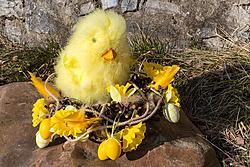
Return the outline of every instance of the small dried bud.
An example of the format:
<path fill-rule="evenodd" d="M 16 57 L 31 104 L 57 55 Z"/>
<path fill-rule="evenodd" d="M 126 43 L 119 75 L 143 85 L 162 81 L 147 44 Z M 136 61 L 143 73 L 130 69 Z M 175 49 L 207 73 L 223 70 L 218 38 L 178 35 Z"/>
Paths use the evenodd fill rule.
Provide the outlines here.
<path fill-rule="evenodd" d="M 49 104 L 49 108 L 52 108 L 54 105 L 55 104 Z"/>
<path fill-rule="evenodd" d="M 131 109 L 136 109 L 136 105 L 134 103 L 132 106 L 131 104 Z"/>

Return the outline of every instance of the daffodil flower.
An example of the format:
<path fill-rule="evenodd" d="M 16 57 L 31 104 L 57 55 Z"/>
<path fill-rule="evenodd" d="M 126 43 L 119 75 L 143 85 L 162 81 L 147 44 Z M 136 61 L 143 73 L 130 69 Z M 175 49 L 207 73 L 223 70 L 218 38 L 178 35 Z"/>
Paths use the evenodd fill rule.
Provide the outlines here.
<path fill-rule="evenodd" d="M 144 71 L 147 75 L 149 77 L 153 80 L 155 76 L 156 77 L 159 73 L 160 75 L 160 72 L 163 68 L 164 67 L 160 65 L 160 64 L 144 62 L 143 64 L 144 68 L 143 69 Z"/>
<path fill-rule="evenodd" d="M 136 150 L 138 146 L 142 143 L 142 139 L 143 140 L 145 136 L 144 136 L 146 129 L 146 124 L 141 122 L 140 123 L 132 126 L 127 127 L 118 133 L 121 133 L 122 140 L 123 144 L 123 148 L 122 148 L 124 152 L 129 152 L 133 150 Z"/>
<path fill-rule="evenodd" d="M 170 66 L 164 66 L 164 67 L 158 64 L 152 63 L 146 63 L 145 61 L 144 66 L 144 72 L 154 81 L 148 86 L 156 90 L 158 90 L 160 86 L 162 89 L 166 89 L 169 84 L 173 81 L 174 77 L 175 74 L 179 71 L 180 67 L 176 65 Z"/>
<path fill-rule="evenodd" d="M 101 119 L 99 118 L 86 118 L 85 116 L 85 112 L 81 110 L 76 110 L 75 108 L 69 107 L 66 109 L 62 109 L 56 112 L 51 118 L 51 123 L 53 131 L 57 134 L 61 136 L 68 136 L 72 135 L 72 136 L 76 137 L 81 133 L 82 133 L 86 132 L 87 128 L 94 123 L 95 123 Z"/>
<path fill-rule="evenodd" d="M 164 89 L 166 89 L 169 84 L 173 81 L 174 77 L 174 75 L 178 72 L 180 68 L 178 66 L 174 65 L 172 66 L 167 66 L 163 68 L 158 75 L 154 77 L 153 81 L 154 82 L 149 85 L 149 86 L 155 89 L 156 90 L 158 90 L 159 86 Z"/>
<path fill-rule="evenodd" d="M 137 89 L 135 88 L 128 89 L 132 86 L 130 85 L 132 84 L 128 83 L 124 86 L 124 85 L 119 86 L 121 85 L 117 84 L 114 86 L 112 86 L 112 85 L 107 88 L 107 90 L 110 94 L 113 101 L 120 102 L 122 102 L 122 99 L 126 97 L 128 98 L 129 97 L 135 93 Z"/>
<path fill-rule="evenodd" d="M 45 119 L 49 112 L 45 106 L 46 106 L 44 98 L 40 98 L 42 99 L 38 99 L 34 105 L 32 106 L 34 106 L 32 110 L 32 117 L 33 127 L 36 127 L 39 123 Z"/>

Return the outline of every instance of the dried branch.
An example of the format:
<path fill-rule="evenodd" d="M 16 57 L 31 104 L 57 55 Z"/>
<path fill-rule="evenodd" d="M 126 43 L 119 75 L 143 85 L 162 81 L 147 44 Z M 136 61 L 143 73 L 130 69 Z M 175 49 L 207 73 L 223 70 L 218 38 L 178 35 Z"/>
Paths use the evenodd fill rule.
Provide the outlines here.
<path fill-rule="evenodd" d="M 162 99 L 158 100 L 157 104 L 153 111 L 148 115 L 147 116 L 149 105 L 147 102 L 147 109 L 143 115 L 138 118 L 133 118 L 127 121 L 118 123 L 116 126 L 117 127 L 128 125 L 130 125 L 137 124 L 137 123 L 145 121 L 152 117 L 156 112 L 159 108 L 160 105 L 162 101 Z M 95 128 L 94 129 L 92 125 L 91 128 L 90 128 L 84 133 L 78 137 L 74 139 L 71 139 L 65 136 L 64 136 L 68 141 L 73 142 L 78 141 L 82 138 L 87 136 L 89 134 L 96 131 L 105 129 L 106 128 L 112 128 L 113 126 L 114 125 L 110 125 L 106 126 L 99 126 Z"/>
<path fill-rule="evenodd" d="M 104 112 L 106 106 L 105 103 L 102 107 L 102 108 L 99 114 L 99 117 L 101 117 Z"/>
<path fill-rule="evenodd" d="M 93 113 L 106 120 L 112 123 L 113 123 L 115 122 L 111 119 L 100 113 L 103 111 L 99 112 L 95 110 L 89 109 L 84 108 L 85 111 L 88 112 Z M 104 108 L 104 107 L 103 106 L 103 108 Z"/>
<path fill-rule="evenodd" d="M 55 111 L 57 111 L 59 107 L 59 99 L 50 92 L 47 87 L 48 81 L 49 81 L 51 77 L 55 75 L 55 73 L 51 73 L 53 74 L 49 75 L 45 82 L 45 84 L 44 84 L 46 92 L 56 101 L 56 107 Z"/>
<path fill-rule="evenodd" d="M 146 117 L 147 113 L 148 115 L 149 107 L 149 102 L 147 102 L 146 105 L 146 109 L 145 113 L 141 116 L 140 117 L 132 118 L 131 122 L 132 121 L 135 121 L 143 118 Z"/>

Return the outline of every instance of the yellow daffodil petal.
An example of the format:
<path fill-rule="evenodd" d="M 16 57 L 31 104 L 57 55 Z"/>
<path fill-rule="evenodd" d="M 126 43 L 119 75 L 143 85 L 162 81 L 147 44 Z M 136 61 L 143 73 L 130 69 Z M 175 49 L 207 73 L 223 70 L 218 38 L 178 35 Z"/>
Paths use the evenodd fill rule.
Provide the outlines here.
<path fill-rule="evenodd" d="M 117 89 L 116 87 L 112 86 L 110 86 L 109 90 L 110 88 L 110 95 L 113 101 L 120 102 L 121 102 L 121 98 L 122 98 L 120 93 Z"/>
<path fill-rule="evenodd" d="M 39 78 L 34 75 L 34 74 L 29 72 L 30 76 L 31 76 L 31 80 L 33 84 L 37 90 L 43 97 L 48 98 L 49 96 L 48 92 L 45 89 L 45 85 L 43 81 Z M 59 97 L 60 97 L 60 93 L 52 86 L 53 85 L 47 84 L 47 88 L 49 92 L 53 94 L 54 96 Z"/>
<path fill-rule="evenodd" d="M 172 91 L 167 91 L 165 95 L 165 101 L 168 102 L 169 102 L 172 97 Z"/>
<path fill-rule="evenodd" d="M 34 106 L 32 110 L 32 119 L 33 127 L 36 127 L 41 121 L 45 119 L 48 113 L 49 112 L 45 106 L 46 106 L 45 101 L 42 97 L 41 99 L 38 99 L 34 105 L 32 106 Z"/>
<path fill-rule="evenodd" d="M 131 85 L 132 84 L 128 83 L 124 86 L 124 85 L 119 86 L 121 85 L 117 84 L 116 83 L 115 87 L 118 91 L 121 96 L 124 96 L 126 92 Z"/>
<path fill-rule="evenodd" d="M 168 88 L 165 92 L 164 94 L 165 102 L 166 103 L 172 103 L 178 107 L 180 108 L 179 97 L 179 95 L 177 89 L 175 88 L 170 84 L 169 83 Z"/>
<path fill-rule="evenodd" d="M 134 94 L 137 90 L 136 88 L 132 88 L 128 90 L 125 95 L 127 97 L 129 97 Z"/>
<path fill-rule="evenodd" d="M 73 110 L 60 110 L 56 112 L 51 118 L 52 129 L 53 129 L 55 133 L 61 136 L 65 135 L 66 136 L 73 135 L 71 136 L 77 137 L 79 133 L 84 133 L 91 124 L 95 123 L 100 120 L 102 119 L 100 118 L 86 118 L 85 116 L 85 112 L 80 110 L 75 111 Z"/>
<path fill-rule="evenodd" d="M 122 101 L 122 98 L 127 97 L 129 97 L 134 94 L 137 89 L 135 88 L 128 89 L 132 86 L 130 85 L 132 84 L 128 83 L 124 86 L 124 85 L 119 86 L 121 85 L 117 84 L 114 86 L 112 86 L 112 85 L 107 88 L 107 90 L 110 94 L 111 97 L 113 101 L 120 102 Z"/>
<path fill-rule="evenodd" d="M 123 95 L 123 90 L 124 86 L 122 84 L 121 86 L 118 84 L 116 84 L 115 87 L 121 96 Z"/>
<path fill-rule="evenodd" d="M 174 78 L 174 75 L 179 71 L 180 67 L 176 65 L 172 65 L 174 66 L 171 66 L 171 68 L 164 68 L 166 69 L 159 74 L 153 79 L 154 83 L 150 84 L 149 86 L 157 90 L 158 90 L 159 86 L 164 89 L 171 83 L 169 82 L 172 82 Z"/>
<path fill-rule="evenodd" d="M 113 133 L 113 137 L 117 139 L 117 140 L 121 140 L 122 138 L 123 131 L 124 129 L 120 131 L 114 134 Z"/>
<path fill-rule="evenodd" d="M 164 67 L 159 64 L 153 63 L 144 62 L 143 64 L 144 68 L 143 69 L 144 71 L 147 75 L 149 77 L 152 79 L 158 75 L 163 68 Z"/>
<path fill-rule="evenodd" d="M 137 148 L 141 143 L 144 138 L 144 134 L 146 130 L 146 124 L 141 122 L 138 124 L 133 126 L 127 127 L 122 131 L 123 144 L 123 148 L 122 148 L 124 152 L 128 152 L 137 149 Z"/>
<path fill-rule="evenodd" d="M 126 84 L 123 88 L 123 95 L 125 95 L 128 89 L 131 85 L 130 83 L 126 83 Z"/>

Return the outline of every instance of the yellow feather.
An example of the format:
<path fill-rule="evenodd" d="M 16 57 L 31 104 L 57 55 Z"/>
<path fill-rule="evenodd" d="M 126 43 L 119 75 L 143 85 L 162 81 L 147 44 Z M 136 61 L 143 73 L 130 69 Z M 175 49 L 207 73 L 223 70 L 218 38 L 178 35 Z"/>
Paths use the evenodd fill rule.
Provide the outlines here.
<path fill-rule="evenodd" d="M 73 98 L 77 98 L 87 103 L 100 102 L 106 102 L 109 98 L 106 88 L 111 85 L 119 84 L 123 84 L 127 81 L 129 74 L 129 69 L 131 62 L 129 45 L 125 34 L 126 28 L 126 24 L 124 18 L 116 13 L 111 11 L 97 10 L 87 16 L 79 20 L 75 28 L 75 30 L 68 42 L 67 46 L 62 51 L 59 56 L 58 62 L 55 68 L 57 76 L 56 81 L 56 85 L 65 95 Z M 115 53 L 115 58 L 107 61 L 102 57 L 104 53 L 107 53 L 111 48 Z"/>
<path fill-rule="evenodd" d="M 31 80 L 33 84 L 39 93 L 46 98 L 48 98 L 50 96 L 46 90 L 45 89 L 45 85 L 43 81 L 39 78 L 37 78 L 34 74 L 29 72 L 30 76 L 31 76 Z M 53 85 L 47 84 L 47 88 L 51 94 L 52 93 L 54 96 L 59 97 L 60 97 L 60 93 L 52 86 Z"/>

